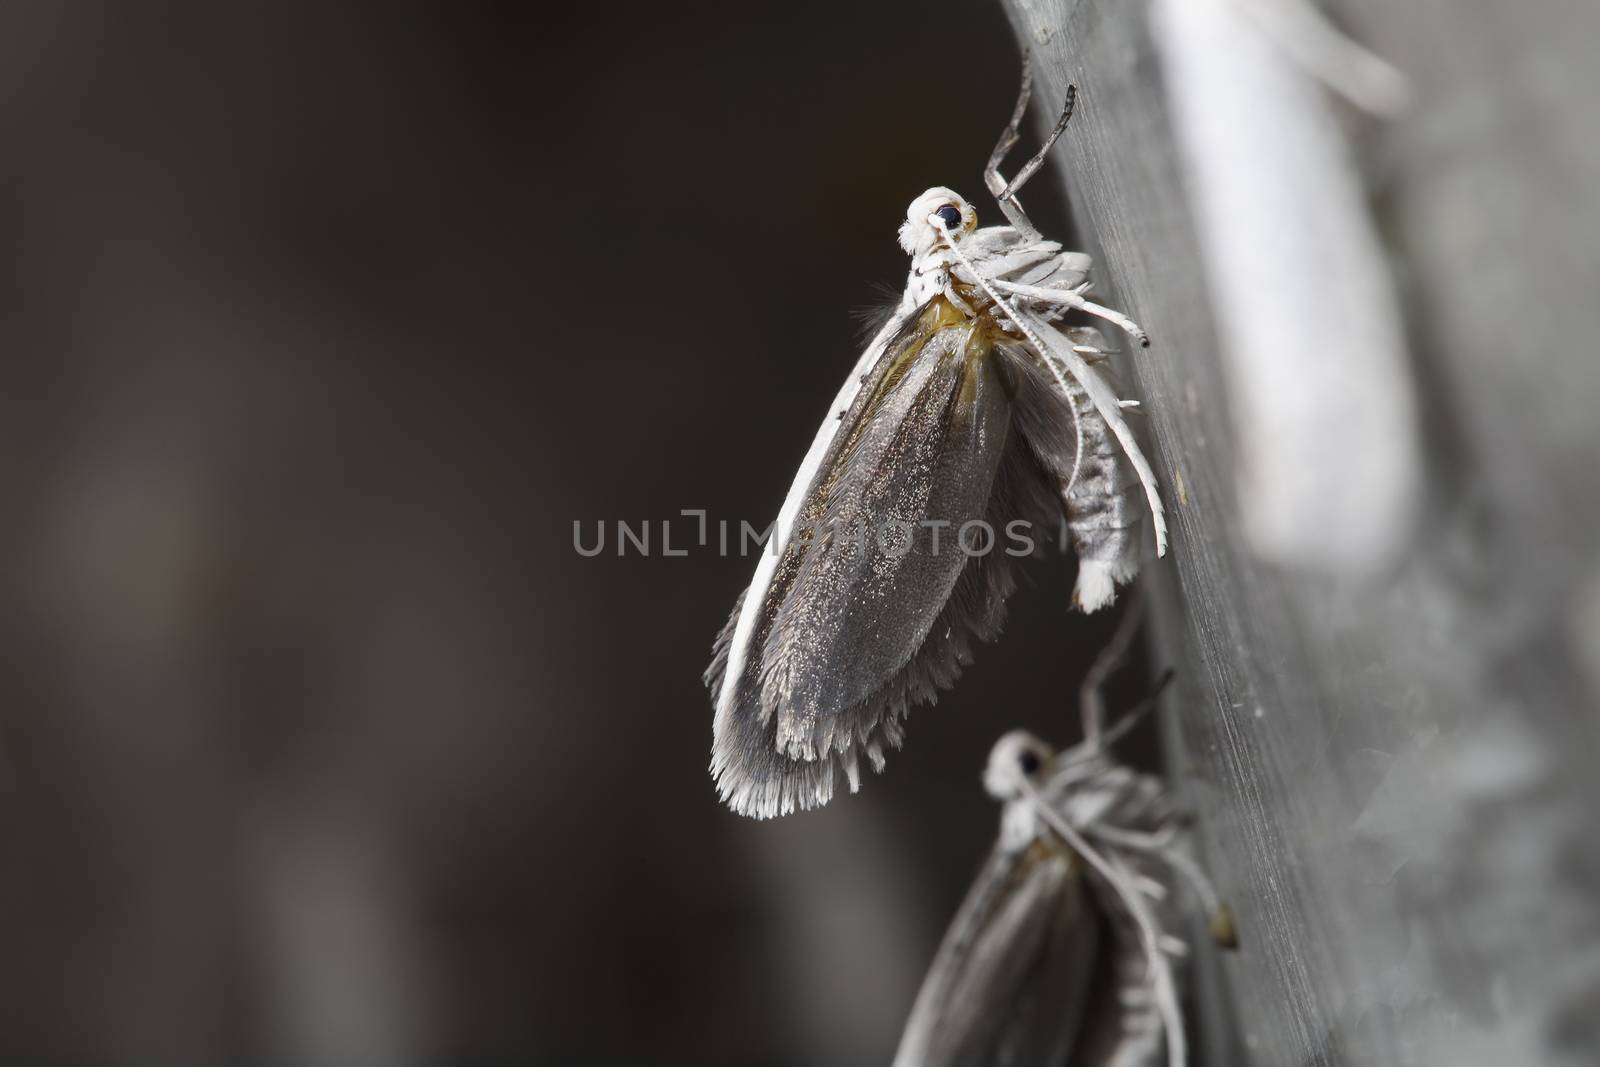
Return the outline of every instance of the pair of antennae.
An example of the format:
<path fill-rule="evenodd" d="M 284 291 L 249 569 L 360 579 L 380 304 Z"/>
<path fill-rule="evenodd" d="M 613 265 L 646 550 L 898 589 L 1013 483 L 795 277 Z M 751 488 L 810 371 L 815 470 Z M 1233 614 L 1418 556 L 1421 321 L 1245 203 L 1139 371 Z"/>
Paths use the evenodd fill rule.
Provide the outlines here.
<path fill-rule="evenodd" d="M 984 173 L 986 188 L 996 199 L 1009 222 L 1030 241 L 1042 238 L 1026 215 L 1016 195 L 1021 188 L 1041 167 L 1050 149 L 1063 133 L 1074 111 L 1077 92 L 1075 85 L 1067 85 L 1063 111 L 1041 148 L 1022 167 L 1009 182 L 1000 174 L 999 167 L 1008 153 L 1020 140 L 1020 125 L 1025 116 L 1031 95 L 1032 79 L 1031 56 L 1025 51 L 1022 57 L 1022 80 L 1018 98 L 1010 122 L 1002 133 L 988 161 Z"/>
<path fill-rule="evenodd" d="M 1080 690 L 1080 705 L 1086 744 L 1103 750 L 1116 743 L 1154 709 L 1163 693 L 1176 675 L 1172 667 L 1163 671 L 1146 697 L 1126 712 L 1109 728 L 1104 727 L 1105 703 L 1102 690 L 1107 678 L 1122 666 L 1141 620 L 1144 604 L 1144 591 L 1137 587 L 1132 593 L 1111 639 L 1098 655 L 1086 674 Z M 1222 948 L 1237 947 L 1237 934 L 1231 910 L 1220 898 L 1209 880 L 1192 859 L 1179 850 L 1170 847 L 1157 836 L 1126 832 L 1107 827 L 1097 827 L 1091 833 L 1113 845 L 1156 854 L 1190 883 L 1208 917 L 1212 939 Z"/>
<path fill-rule="evenodd" d="M 1103 689 L 1109 678 L 1123 665 L 1142 620 L 1144 601 L 1143 588 L 1136 586 L 1127 597 L 1126 605 L 1111 638 L 1096 657 L 1080 686 L 1080 712 L 1085 743 L 1107 748 L 1127 732 L 1154 707 L 1161 693 L 1174 676 L 1170 668 L 1159 679 L 1150 695 L 1132 709 L 1108 732 L 1106 728 L 1107 711 Z"/>

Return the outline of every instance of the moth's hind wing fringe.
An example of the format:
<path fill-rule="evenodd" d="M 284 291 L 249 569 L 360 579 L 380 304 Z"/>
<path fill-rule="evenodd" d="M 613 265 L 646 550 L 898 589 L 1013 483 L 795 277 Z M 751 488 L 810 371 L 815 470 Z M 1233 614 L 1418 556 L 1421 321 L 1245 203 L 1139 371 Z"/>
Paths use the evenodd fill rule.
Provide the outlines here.
<path fill-rule="evenodd" d="M 725 677 L 732 640 L 744 603 L 749 591 L 748 587 L 739 593 L 727 621 L 714 639 L 712 658 L 702 675 L 702 679 L 709 691 L 714 702 L 718 699 Z"/>

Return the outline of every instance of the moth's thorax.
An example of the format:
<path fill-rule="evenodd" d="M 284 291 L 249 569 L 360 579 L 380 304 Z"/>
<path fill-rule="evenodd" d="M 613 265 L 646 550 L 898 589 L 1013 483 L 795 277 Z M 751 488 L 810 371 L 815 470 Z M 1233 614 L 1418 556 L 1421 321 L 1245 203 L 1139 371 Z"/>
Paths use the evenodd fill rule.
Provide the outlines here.
<path fill-rule="evenodd" d="M 924 308 L 921 326 L 929 333 L 951 327 L 964 327 L 972 331 L 970 336 L 976 340 L 981 339 L 992 343 L 1001 334 L 1014 334 L 1014 328 L 1004 316 L 995 313 L 995 306 L 981 290 L 968 291 L 966 286 L 956 285 L 955 291 L 963 306 L 959 306 L 942 293 L 937 291 L 929 295 L 928 302 L 920 306 Z"/>
<path fill-rule="evenodd" d="M 1011 226 L 992 226 L 958 234 L 955 238 L 971 267 L 989 280 L 1019 281 L 1038 286 L 1067 289 L 1087 280 L 1091 259 L 1082 253 L 1062 252 L 1058 242 L 1026 239 Z M 980 282 L 941 240 L 939 244 L 913 252 L 900 311 L 909 312 L 950 289 L 971 309 L 973 318 L 987 313 L 1009 331 L 1009 318 L 994 313 L 994 302 Z"/>
<path fill-rule="evenodd" d="M 901 304 L 901 309 L 907 311 L 917 308 L 941 293 L 947 278 L 948 265 L 944 260 L 949 256 L 947 252 L 942 255 L 932 253 L 914 259 L 908 277 Z"/>
<path fill-rule="evenodd" d="M 969 283 L 959 265 L 952 266 L 935 262 L 930 256 L 921 274 L 915 266 L 908 277 L 900 311 L 910 312 L 952 292 L 966 305 L 965 318 L 978 318 L 994 307 L 993 302 L 979 285 Z"/>
<path fill-rule="evenodd" d="M 1039 835 L 1041 828 L 1041 820 L 1032 802 L 1024 797 L 1006 802 L 1002 809 L 999 839 L 1001 847 L 1010 852 L 1019 852 L 1029 847 Z"/>
<path fill-rule="evenodd" d="M 1027 849 L 1036 839 L 1055 836 L 1040 814 L 1037 805 L 1043 801 L 1071 825 L 1080 829 L 1099 823 L 1126 801 L 1139 786 L 1141 777 L 1103 759 L 1076 761 L 1069 752 L 1063 754 L 1067 765 L 1046 772 L 1035 785 L 1039 792 L 1033 796 L 1013 796 L 1003 804 L 1001 817 L 1000 840 L 1008 852 Z"/>

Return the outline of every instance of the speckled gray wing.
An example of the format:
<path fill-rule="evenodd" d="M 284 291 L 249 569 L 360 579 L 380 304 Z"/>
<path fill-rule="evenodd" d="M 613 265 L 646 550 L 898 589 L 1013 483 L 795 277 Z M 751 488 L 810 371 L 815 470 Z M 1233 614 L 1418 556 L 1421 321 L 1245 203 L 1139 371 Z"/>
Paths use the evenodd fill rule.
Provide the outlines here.
<path fill-rule="evenodd" d="M 748 658 L 735 686 L 732 714 L 717 721 L 712 770 L 722 797 L 737 811 L 762 818 L 820 805 L 831 797 L 836 766 L 856 786 L 861 754 L 881 768 L 884 748 L 901 743 L 900 717 L 951 684 L 970 657 L 971 643 L 997 635 L 1013 583 L 1004 539 L 1008 519 L 1048 513 L 1048 479 L 1010 428 L 1014 382 L 969 320 L 953 320 L 930 304 L 891 339 L 848 412 L 798 514 L 795 540 L 785 548 L 765 598 Z M 719 640 L 706 680 L 714 694 L 720 693 L 740 602 Z M 968 529 L 970 554 L 957 542 L 962 528 Z"/>
<path fill-rule="evenodd" d="M 986 348 L 967 324 L 937 329 L 852 431 L 833 464 L 825 468 L 799 523 L 818 542 L 798 550 L 795 577 L 762 647 L 760 714 L 778 718 L 778 746 L 792 757 L 811 761 L 862 740 L 862 716 L 840 713 L 858 706 L 916 654 L 952 593 L 968 559 L 961 537 L 975 550 L 994 551 L 994 536 L 982 532 L 991 492 L 1009 430 L 1010 404 Z"/>
<path fill-rule="evenodd" d="M 1058 1067 L 1067 1063 L 1086 1025 L 1085 1014 L 1102 960 L 1103 917 L 1095 910 L 1072 852 L 1037 840 L 1022 853 L 995 847 L 949 928 L 920 991 L 902 1037 L 893 1067 Z"/>

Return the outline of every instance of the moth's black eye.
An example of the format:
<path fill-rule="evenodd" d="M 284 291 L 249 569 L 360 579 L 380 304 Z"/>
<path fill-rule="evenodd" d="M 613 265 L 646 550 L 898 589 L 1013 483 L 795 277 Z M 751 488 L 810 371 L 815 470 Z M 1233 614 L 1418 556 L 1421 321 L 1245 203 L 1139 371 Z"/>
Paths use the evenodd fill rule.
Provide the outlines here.
<path fill-rule="evenodd" d="M 952 205 L 946 205 L 938 209 L 936 213 L 948 229 L 955 230 L 959 228 L 962 220 L 960 211 Z"/>
<path fill-rule="evenodd" d="M 1024 774 L 1030 776 L 1038 770 L 1040 765 L 1040 761 L 1037 755 L 1033 751 L 1024 750 L 1019 757 L 1019 764 Z"/>

